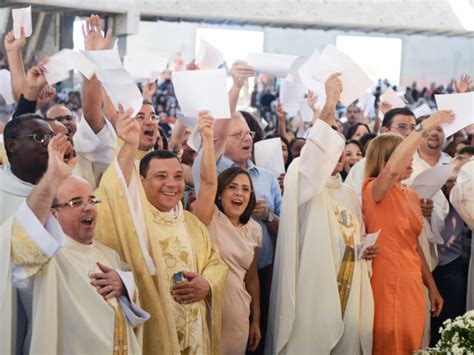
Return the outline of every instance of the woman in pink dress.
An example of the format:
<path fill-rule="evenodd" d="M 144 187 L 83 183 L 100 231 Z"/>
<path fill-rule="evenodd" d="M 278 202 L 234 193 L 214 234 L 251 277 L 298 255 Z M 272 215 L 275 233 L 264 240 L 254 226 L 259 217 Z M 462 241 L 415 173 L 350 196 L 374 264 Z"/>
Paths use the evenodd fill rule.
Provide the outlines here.
<path fill-rule="evenodd" d="M 206 112 L 201 112 L 199 118 L 199 128 L 202 140 L 201 187 L 194 206 L 193 212 L 208 228 L 211 240 L 216 244 L 221 257 L 229 267 L 229 271 L 225 286 L 224 293 L 222 321 L 221 354 L 244 354 L 247 349 L 253 351 L 258 347 L 261 337 L 259 326 L 260 318 L 259 282 L 257 270 L 257 260 L 255 248 L 261 244 L 262 238 L 262 228 L 250 218 L 256 203 L 256 199 L 251 180 L 247 171 L 238 167 L 232 167 L 224 171 L 217 178 L 213 138 L 213 118 Z"/>

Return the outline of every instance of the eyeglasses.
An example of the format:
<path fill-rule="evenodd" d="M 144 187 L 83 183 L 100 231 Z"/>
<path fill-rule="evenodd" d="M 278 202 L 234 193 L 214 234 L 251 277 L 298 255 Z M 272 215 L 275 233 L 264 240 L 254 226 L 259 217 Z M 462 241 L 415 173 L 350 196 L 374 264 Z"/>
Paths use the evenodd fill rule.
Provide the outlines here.
<path fill-rule="evenodd" d="M 48 117 L 45 118 L 46 121 L 57 121 L 62 122 L 60 121 L 65 121 L 69 122 L 74 120 L 74 117 L 70 115 L 63 115 L 65 116 Z"/>
<path fill-rule="evenodd" d="M 33 133 L 35 134 L 24 135 L 18 136 L 13 138 L 29 138 L 31 137 L 35 143 L 41 144 L 48 143 L 54 136 L 54 134 L 52 133 Z"/>
<path fill-rule="evenodd" d="M 135 118 L 136 119 L 141 121 L 147 119 L 145 118 L 149 118 L 152 121 L 158 121 L 160 117 L 159 115 L 153 114 L 147 115 L 139 113 L 139 114 L 136 115 Z"/>
<path fill-rule="evenodd" d="M 241 131 L 234 134 L 232 134 L 228 135 L 236 138 L 240 140 L 244 140 L 247 136 L 250 136 L 253 140 L 255 137 L 256 133 L 253 131 Z"/>
<path fill-rule="evenodd" d="M 94 205 L 98 204 L 102 202 L 101 200 L 95 197 L 92 197 L 87 200 L 83 200 L 79 198 L 71 199 L 70 201 L 53 205 L 52 208 L 56 209 L 64 207 L 68 207 L 73 208 L 82 207 L 87 203 L 93 205 Z"/>
<path fill-rule="evenodd" d="M 411 132 L 415 130 L 416 129 L 416 125 L 398 124 L 398 125 L 389 127 L 392 128 L 390 129 L 394 128 L 400 131 L 401 132 L 405 132 L 409 131 Z"/>

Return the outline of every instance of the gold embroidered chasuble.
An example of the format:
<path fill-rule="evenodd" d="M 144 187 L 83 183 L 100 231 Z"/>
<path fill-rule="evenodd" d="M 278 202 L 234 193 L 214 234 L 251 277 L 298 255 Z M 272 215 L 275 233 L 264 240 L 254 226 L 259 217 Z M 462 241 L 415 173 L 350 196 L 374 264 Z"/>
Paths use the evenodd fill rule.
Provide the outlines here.
<path fill-rule="evenodd" d="M 179 354 L 189 349 L 189 353 L 208 354 L 218 354 L 221 328 L 221 311 L 224 285 L 227 274 L 227 266 L 220 258 L 217 250 L 210 240 L 206 227 L 192 214 L 183 210 L 180 202 L 177 218 L 171 218 L 153 208 L 147 199 L 136 168 L 127 187 L 116 158 L 103 176 L 96 194 L 103 202 L 99 206 L 100 218 L 97 223 L 95 238 L 118 252 L 123 260 L 129 265 L 133 272 L 139 289 L 141 307 L 152 315 L 144 325 L 143 352 L 147 354 Z M 175 271 L 192 270 L 205 277 L 212 287 L 206 301 L 184 307 L 177 304 L 170 293 L 171 276 Z M 211 308 L 205 309 L 205 303 Z"/>

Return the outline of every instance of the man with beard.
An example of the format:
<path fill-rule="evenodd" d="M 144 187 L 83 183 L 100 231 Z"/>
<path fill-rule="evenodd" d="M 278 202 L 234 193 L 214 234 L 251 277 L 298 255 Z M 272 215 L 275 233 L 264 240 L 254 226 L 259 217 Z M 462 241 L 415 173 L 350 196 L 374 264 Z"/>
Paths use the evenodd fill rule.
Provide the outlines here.
<path fill-rule="evenodd" d="M 464 314 L 466 307 L 467 277 L 467 266 L 462 259 L 462 246 L 463 220 L 456 210 L 450 206 L 448 199 L 441 190 L 434 195 L 433 199 L 427 199 L 421 203 L 423 213 L 425 218 L 424 222 L 425 226 L 424 231 L 428 239 L 431 256 L 431 269 L 439 291 L 445 302 L 444 308 L 439 318 L 431 318 L 431 338 L 430 345 L 434 346 L 440 338 L 438 330 L 447 318 L 453 319 L 460 315 Z M 414 157 L 413 168 L 413 178 L 426 169 L 436 166 L 449 164 L 453 161 L 450 156 L 441 151 L 446 138 L 442 127 L 438 127 L 429 133 L 427 139 L 423 141 Z M 417 120 L 420 125 L 428 116 L 422 116 Z M 426 252 L 427 245 L 425 245 L 425 256 L 429 264 L 428 256 Z M 424 239 L 420 238 L 420 244 Z"/>

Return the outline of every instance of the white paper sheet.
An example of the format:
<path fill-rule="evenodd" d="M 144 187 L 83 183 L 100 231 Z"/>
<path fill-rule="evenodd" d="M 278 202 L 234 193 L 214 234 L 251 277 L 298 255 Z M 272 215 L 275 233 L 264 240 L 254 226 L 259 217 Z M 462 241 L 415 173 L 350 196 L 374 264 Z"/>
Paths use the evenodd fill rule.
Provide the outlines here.
<path fill-rule="evenodd" d="M 189 117 L 184 115 L 180 112 L 178 112 L 177 111 L 176 116 L 180 123 L 181 123 L 193 129 L 197 126 L 197 123 L 198 119 L 197 118 Z"/>
<path fill-rule="evenodd" d="M 82 53 L 69 49 L 64 49 L 51 56 L 45 66 L 47 70 L 45 75 L 49 84 L 52 85 L 67 79 L 69 76 L 69 70 L 78 70 L 88 79 L 90 79 L 94 73 L 95 69 L 95 65 L 86 57 Z"/>
<path fill-rule="evenodd" d="M 148 80 L 155 81 L 159 78 L 161 74 L 166 68 L 168 63 L 168 59 L 164 57 L 160 56 L 143 56 L 125 55 L 123 66 L 130 74 L 135 80 Z"/>
<path fill-rule="evenodd" d="M 299 104 L 300 100 L 304 98 L 305 94 L 305 90 L 302 86 L 295 83 L 287 79 L 281 79 L 280 84 L 280 94 L 279 96 L 280 102 L 285 112 L 287 112 L 291 117 L 297 114 L 299 108 Z"/>
<path fill-rule="evenodd" d="M 310 107 L 307 102 L 307 99 L 303 99 L 299 101 L 299 106 L 298 113 L 301 118 L 304 122 L 312 122 L 312 118 L 314 113 Z"/>
<path fill-rule="evenodd" d="M 268 169 L 278 178 L 280 174 L 285 173 L 285 170 L 280 138 L 273 138 L 260 141 L 254 144 L 254 149 L 255 163 L 257 167 L 263 167 Z"/>
<path fill-rule="evenodd" d="M 392 107 L 392 109 L 405 107 L 406 106 L 405 102 L 397 95 L 397 93 L 390 87 L 385 90 L 385 92 L 381 95 L 380 100 L 380 102 L 384 101 L 389 103 Z"/>
<path fill-rule="evenodd" d="M 326 45 L 321 54 L 319 60 L 321 72 L 325 74 L 332 71 L 336 68 L 340 68 L 341 76 L 340 76 L 343 86 L 343 90 L 340 99 L 341 103 L 347 106 L 363 94 L 367 89 L 373 85 L 373 81 L 369 77 L 358 64 L 353 61 L 350 57 L 338 49 L 333 45 Z M 322 80 L 322 77 L 317 78 Z"/>
<path fill-rule="evenodd" d="M 95 64 L 98 70 L 104 70 L 122 68 L 122 65 L 118 51 L 118 47 L 114 47 L 114 48 L 106 50 L 94 51 L 81 51 L 87 58 Z"/>
<path fill-rule="evenodd" d="M 224 60 L 224 56 L 222 52 L 203 38 L 201 38 L 200 46 L 198 51 L 196 55 L 196 64 L 199 66 L 200 70 L 205 70 L 216 69 L 222 64 Z"/>
<path fill-rule="evenodd" d="M 14 37 L 17 39 L 21 37 L 21 27 L 23 27 L 26 39 L 32 35 L 32 25 L 31 6 L 29 6 L 25 8 L 12 9 L 13 27 Z"/>
<path fill-rule="evenodd" d="M 0 94 L 8 105 L 15 103 L 14 97 L 12 89 L 11 78 L 11 74 L 8 70 L 4 69 L 3 69 L 1 70 L 0 71 Z"/>
<path fill-rule="evenodd" d="M 135 83 L 133 77 L 123 68 L 119 68 L 115 69 L 102 70 L 98 71 L 97 74 L 98 79 L 103 83 L 101 84 L 120 85 L 130 83 Z"/>
<path fill-rule="evenodd" d="M 188 138 L 187 141 L 187 145 L 196 152 L 200 152 L 199 151 L 201 147 L 201 138 L 200 133 L 197 126 L 193 129 L 193 130 L 191 134 Z"/>
<path fill-rule="evenodd" d="M 441 95 L 435 95 L 435 99 L 437 104 L 438 110 L 452 110 L 456 116 L 455 121 L 451 124 L 444 124 L 443 127 L 446 137 L 447 137 L 468 126 L 474 123 L 474 92 L 469 92 L 465 93 L 460 93 Z"/>
<path fill-rule="evenodd" d="M 172 73 L 172 80 L 176 96 L 183 114 L 190 117 L 197 117 L 200 110 L 208 110 L 213 117 L 217 119 L 226 119 L 231 117 L 229 102 L 227 91 L 226 72 L 221 68 L 216 70 L 177 71 Z"/>
<path fill-rule="evenodd" d="M 416 108 L 413 110 L 412 111 L 417 119 L 422 116 L 429 115 L 431 115 L 432 111 L 430 107 L 425 103 L 420 106 Z"/>
<path fill-rule="evenodd" d="M 139 112 L 143 102 L 143 97 L 135 82 L 131 82 L 122 84 L 103 84 L 103 86 L 113 103 L 117 110 L 118 108 L 118 104 L 121 103 L 125 110 L 131 107 L 133 110 L 133 115 L 135 115 Z"/>
<path fill-rule="evenodd" d="M 245 61 L 256 70 L 256 71 L 270 75 L 283 78 L 287 76 L 291 69 L 295 61 L 298 57 L 297 56 L 280 54 L 266 53 L 249 53 Z"/>
<path fill-rule="evenodd" d="M 453 174 L 454 165 L 450 164 L 446 165 L 441 165 L 430 168 L 417 175 L 410 186 L 416 191 L 420 198 L 431 199 L 442 187 L 446 182 Z"/>
<path fill-rule="evenodd" d="M 305 62 L 298 70 L 298 74 L 301 80 L 307 89 L 316 90 L 320 87 L 320 84 L 324 84 L 328 77 L 334 73 L 338 72 L 342 72 L 343 68 L 340 66 L 331 62 L 322 62 L 320 51 L 316 50 Z"/>
<path fill-rule="evenodd" d="M 357 259 L 361 259 L 367 249 L 375 244 L 380 234 L 381 230 L 379 229 L 376 233 L 366 234 L 364 239 L 363 242 L 356 247 L 356 257 Z"/>

